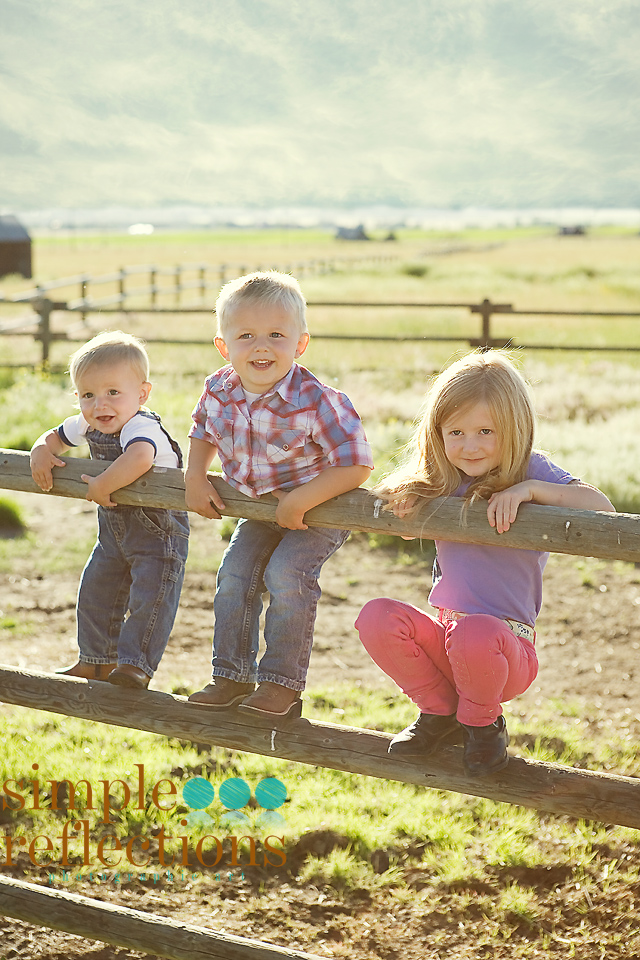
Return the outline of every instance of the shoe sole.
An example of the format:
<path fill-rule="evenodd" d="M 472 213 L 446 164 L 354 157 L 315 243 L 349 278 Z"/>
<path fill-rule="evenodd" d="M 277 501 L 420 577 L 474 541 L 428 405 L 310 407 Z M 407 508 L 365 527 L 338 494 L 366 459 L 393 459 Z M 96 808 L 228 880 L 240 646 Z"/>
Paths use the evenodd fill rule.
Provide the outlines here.
<path fill-rule="evenodd" d="M 253 715 L 269 719 L 287 719 L 300 718 L 302 711 L 302 703 L 301 699 L 297 699 L 284 711 L 278 712 L 270 711 L 243 703 L 239 705 L 238 710 Z"/>
<path fill-rule="evenodd" d="M 248 693 L 243 693 L 236 696 L 224 703 L 215 703 L 197 700 L 188 698 L 188 702 L 199 706 L 205 707 L 211 710 L 226 710 L 240 704 L 248 695 Z"/>
<path fill-rule="evenodd" d="M 401 759 L 422 759 L 429 756 L 436 751 L 439 747 L 447 742 L 452 745 L 458 743 L 462 743 L 462 730 L 458 724 L 458 729 L 453 728 L 434 740 L 429 748 L 421 747 L 417 745 L 412 749 L 410 748 L 406 751 L 402 749 L 403 744 L 399 743 L 395 745 L 390 744 L 387 751 L 390 756 Z"/>
<path fill-rule="evenodd" d="M 484 769 L 480 768 L 475 770 L 463 763 L 465 772 L 470 778 L 479 779 L 499 772 L 505 769 L 509 762 L 509 757 L 508 755 L 497 765 L 495 765 L 489 769 Z"/>

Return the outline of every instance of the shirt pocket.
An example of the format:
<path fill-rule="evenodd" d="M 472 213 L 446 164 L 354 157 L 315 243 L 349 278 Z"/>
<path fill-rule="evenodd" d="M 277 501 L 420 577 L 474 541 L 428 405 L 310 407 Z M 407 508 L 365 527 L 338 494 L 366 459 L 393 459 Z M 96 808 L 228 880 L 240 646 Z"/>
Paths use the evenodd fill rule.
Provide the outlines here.
<path fill-rule="evenodd" d="M 208 431 L 213 440 L 217 448 L 220 458 L 228 460 L 234 458 L 234 425 L 232 420 L 218 419 L 208 421 Z"/>
<path fill-rule="evenodd" d="M 266 447 L 266 451 L 267 459 L 273 463 L 284 462 L 294 459 L 303 457 L 305 444 L 307 437 L 306 431 L 299 429 L 295 430 L 291 429 L 289 430 L 283 430 L 269 437 Z"/>

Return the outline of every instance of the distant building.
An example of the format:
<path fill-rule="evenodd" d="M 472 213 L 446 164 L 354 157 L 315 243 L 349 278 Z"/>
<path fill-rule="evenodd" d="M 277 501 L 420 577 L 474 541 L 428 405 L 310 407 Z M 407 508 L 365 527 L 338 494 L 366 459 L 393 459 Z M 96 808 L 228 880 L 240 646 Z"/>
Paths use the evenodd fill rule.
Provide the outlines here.
<path fill-rule="evenodd" d="M 14 215 L 0 216 L 0 277 L 15 273 L 21 274 L 25 278 L 32 278 L 31 239 L 26 230 Z"/>
<path fill-rule="evenodd" d="M 558 231 L 558 235 L 563 236 L 582 236 L 586 235 L 586 230 L 584 226 L 580 225 L 573 226 L 561 226 Z"/>
<path fill-rule="evenodd" d="M 336 239 L 366 241 L 371 239 L 366 233 L 362 224 L 361 224 L 356 227 L 338 227 L 335 235 Z"/>

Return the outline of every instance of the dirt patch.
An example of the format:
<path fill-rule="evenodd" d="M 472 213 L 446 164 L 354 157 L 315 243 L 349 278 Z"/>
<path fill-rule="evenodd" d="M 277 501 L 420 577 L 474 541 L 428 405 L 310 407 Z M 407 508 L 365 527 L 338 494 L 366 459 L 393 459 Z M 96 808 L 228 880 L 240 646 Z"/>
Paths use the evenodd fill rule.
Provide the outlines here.
<path fill-rule="evenodd" d="M 354 891 L 342 897 L 286 875 L 271 883 L 257 873 L 241 882 L 162 883 L 151 888 L 84 884 L 78 892 L 189 922 L 326 956 L 353 958 L 428 958 L 507 957 L 536 955 L 567 956 L 567 944 L 574 944 L 584 959 L 607 957 L 636 955 L 640 942 L 634 917 L 640 890 L 603 885 L 597 897 L 584 895 L 565 862 L 554 871 L 540 868 L 516 880 L 538 891 L 543 914 L 535 923 L 514 914 L 506 938 L 504 930 L 487 943 L 486 900 L 494 896 L 505 877 L 489 878 L 486 889 L 468 889 L 464 914 L 459 913 L 459 892 L 422 882 L 418 869 L 411 886 L 424 894 L 403 906 L 384 892 Z M 539 678 L 516 705 L 523 715 L 532 717 L 531 736 L 535 735 L 535 712 L 546 699 L 573 701 L 597 723 L 626 728 L 631 736 L 640 733 L 640 570 L 631 565 L 553 556 L 545 579 L 545 604 L 538 624 Z M 364 685 L 396 689 L 361 649 L 353 624 L 362 605 L 373 596 L 390 595 L 424 606 L 430 581 L 429 564 L 404 565 L 390 552 L 370 549 L 364 539 L 353 538 L 327 563 L 322 576 L 322 592 L 308 684 L 314 688 L 356 679 Z M 43 574 L 32 557 L 17 562 L 11 572 L 0 577 L 0 608 L 8 619 L 30 622 L 29 634 L 4 630 L 2 662 L 30 669 L 53 670 L 76 658 L 74 605 L 78 574 Z M 188 575 L 173 637 L 152 685 L 157 689 L 191 691 L 209 680 L 214 573 Z M 74 960 L 79 957 L 124 960 L 142 955 L 7 919 L 0 919 L 0 957 L 34 960 Z M 23 495 L 37 539 L 49 540 L 70 521 L 68 502 Z M 92 510 L 83 509 L 73 514 L 74 535 L 89 534 L 95 523 Z M 604 863 L 637 853 L 602 850 L 591 866 L 595 875 Z M 213 537 L 212 526 L 195 517 L 193 538 Z M 598 939 L 610 922 L 615 924 L 616 938 Z M 589 939 L 582 936 L 580 923 L 589 912 Z"/>

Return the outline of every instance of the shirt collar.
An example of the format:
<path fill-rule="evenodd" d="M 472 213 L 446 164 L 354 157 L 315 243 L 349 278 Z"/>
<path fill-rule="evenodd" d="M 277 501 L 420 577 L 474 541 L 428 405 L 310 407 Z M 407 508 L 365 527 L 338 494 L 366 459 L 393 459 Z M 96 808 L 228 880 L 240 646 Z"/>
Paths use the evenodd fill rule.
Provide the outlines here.
<path fill-rule="evenodd" d="M 261 399 L 266 400 L 277 393 L 283 401 L 295 406 L 299 404 L 301 380 L 300 366 L 294 362 L 288 373 L 266 393 L 262 395 Z M 223 381 L 223 388 L 233 400 L 244 399 L 245 395 L 240 378 L 233 367 L 229 365 L 227 373 Z"/>

